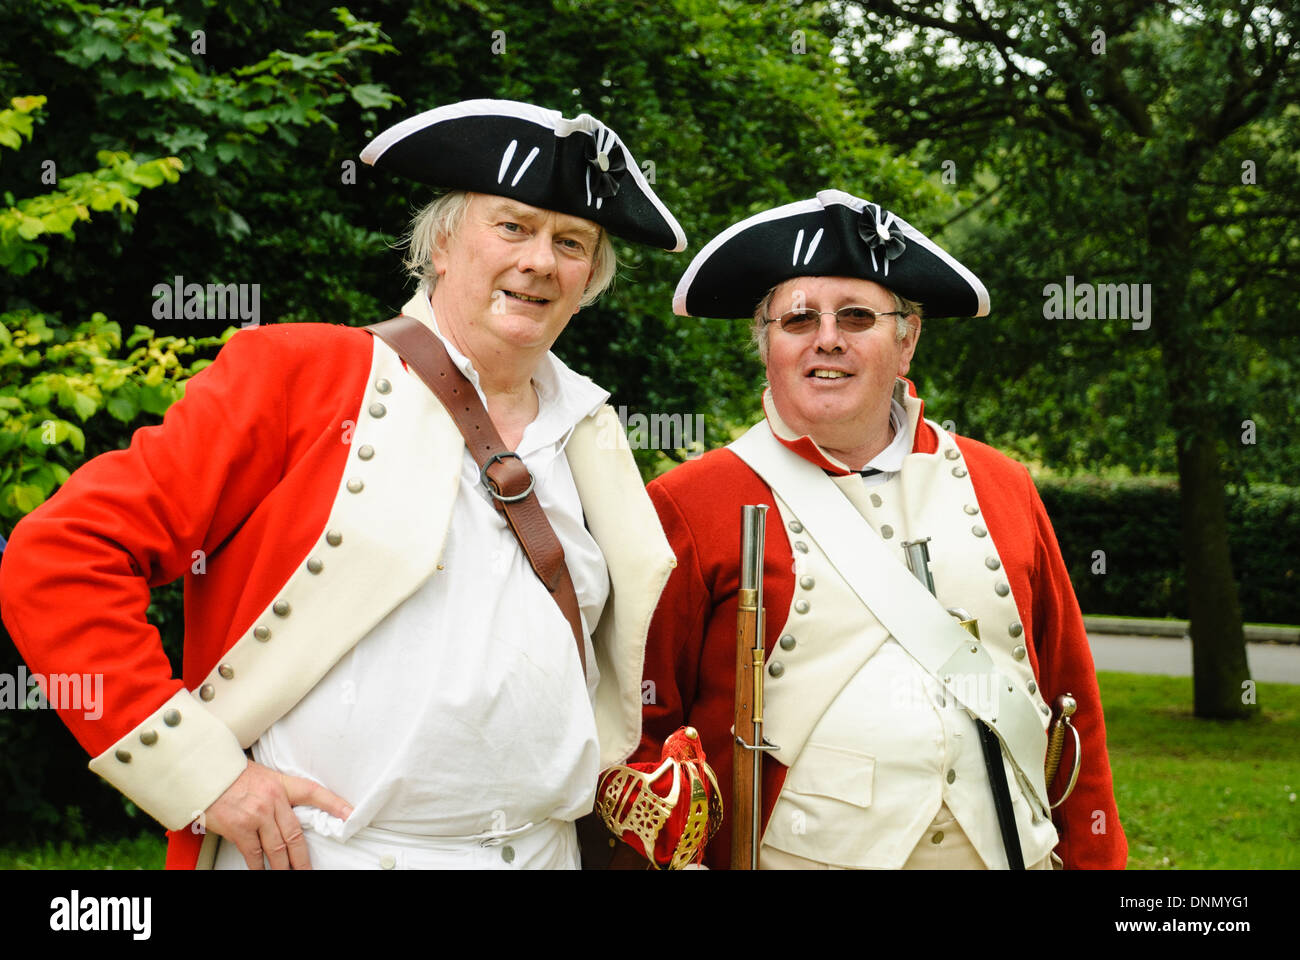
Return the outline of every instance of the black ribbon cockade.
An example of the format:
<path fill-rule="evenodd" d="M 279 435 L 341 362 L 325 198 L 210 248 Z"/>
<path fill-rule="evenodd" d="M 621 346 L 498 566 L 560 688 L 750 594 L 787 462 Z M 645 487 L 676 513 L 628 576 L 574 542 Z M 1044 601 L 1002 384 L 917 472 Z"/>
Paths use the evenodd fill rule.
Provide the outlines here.
<path fill-rule="evenodd" d="M 886 263 L 896 259 L 906 250 L 906 244 L 902 232 L 893 215 L 874 204 L 869 204 L 863 209 L 858 222 L 858 233 L 874 255 L 878 251 L 883 254 Z"/>
<path fill-rule="evenodd" d="M 596 137 L 588 139 L 586 158 L 591 168 L 593 185 L 592 192 L 594 197 L 605 199 L 614 197 L 618 192 L 621 179 L 627 169 L 622 148 L 616 142 L 607 150 L 598 150 Z"/>

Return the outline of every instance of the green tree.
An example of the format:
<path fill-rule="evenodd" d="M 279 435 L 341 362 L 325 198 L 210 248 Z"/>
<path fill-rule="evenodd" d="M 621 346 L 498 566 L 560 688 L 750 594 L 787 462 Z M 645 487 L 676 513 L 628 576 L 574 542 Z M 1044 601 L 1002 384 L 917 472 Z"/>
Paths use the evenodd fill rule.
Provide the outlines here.
<path fill-rule="evenodd" d="M 882 85 L 876 130 L 904 147 L 925 150 L 936 167 L 946 160 L 983 188 L 982 198 L 949 232 L 998 293 L 996 321 L 935 328 L 950 367 L 938 374 L 952 396 L 970 396 L 960 409 L 968 422 L 988 426 L 991 440 L 1019 433 L 1033 453 L 1072 466 L 1175 467 L 1181 484 L 1182 536 L 1194 652 L 1195 713 L 1203 717 L 1240 717 L 1256 711 L 1241 694 L 1248 675 L 1237 592 L 1227 541 L 1225 467 L 1238 478 L 1281 479 L 1270 474 L 1296 456 L 1296 442 L 1281 433 L 1295 415 L 1297 287 L 1293 270 L 1300 243 L 1295 96 L 1297 10 L 1280 4 L 1129 1 L 1113 4 L 874 0 L 836 5 L 829 15 L 850 63 Z M 1055 321 L 1045 305 L 1049 282 L 1064 285 L 1067 275 L 1080 282 L 1137 284 L 1150 292 L 1149 315 Z M 1269 463 L 1244 444 L 1247 420 L 1274 429 Z"/>

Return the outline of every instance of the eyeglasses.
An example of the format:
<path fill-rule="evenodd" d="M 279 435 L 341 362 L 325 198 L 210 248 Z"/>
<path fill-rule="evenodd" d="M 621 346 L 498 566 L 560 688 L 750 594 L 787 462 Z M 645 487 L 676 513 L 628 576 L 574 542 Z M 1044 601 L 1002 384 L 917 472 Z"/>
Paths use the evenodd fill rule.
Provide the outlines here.
<path fill-rule="evenodd" d="M 872 328 L 879 317 L 893 315 L 907 315 L 901 311 L 880 312 L 866 306 L 849 305 L 832 312 L 828 311 L 819 311 L 809 308 L 788 311 L 779 317 L 764 317 L 764 324 L 779 322 L 783 332 L 797 336 L 807 334 L 817 329 L 820 325 L 821 316 L 834 315 L 839 330 L 846 334 L 862 333 Z"/>

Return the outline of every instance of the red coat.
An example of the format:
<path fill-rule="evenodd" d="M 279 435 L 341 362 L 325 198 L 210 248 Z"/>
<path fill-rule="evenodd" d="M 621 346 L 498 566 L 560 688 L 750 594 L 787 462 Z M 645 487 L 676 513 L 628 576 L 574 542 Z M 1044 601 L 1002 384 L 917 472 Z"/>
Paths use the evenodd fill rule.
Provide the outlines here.
<path fill-rule="evenodd" d="M 739 584 L 740 504 L 768 504 L 764 574 L 767 653 L 771 655 L 795 592 L 794 559 L 771 491 L 739 457 L 724 448 L 682 465 L 651 482 L 648 488 L 678 561 L 652 624 L 644 674 L 653 694 L 643 709 L 643 736 L 635 761 L 657 761 L 663 740 L 682 723 L 696 727 L 719 782 L 725 807 L 730 806 L 737 599 Z M 1067 868 L 1123 868 L 1128 848 L 1116 811 L 1095 671 L 1082 619 L 1050 522 L 1026 468 L 990 447 L 959 436 L 956 441 L 967 462 L 985 523 L 1003 561 L 1024 627 L 1029 661 L 1044 697 L 1050 704 L 1059 692 L 1072 692 L 1080 702 L 1075 721 L 1083 739 L 1084 764 L 1072 796 L 1053 814 L 1060 841 L 1056 849 Z M 765 826 L 784 782 L 787 767 L 770 760 L 764 764 L 763 821 Z M 730 826 L 729 817 L 709 845 L 705 863 L 713 868 L 727 868 L 730 856 Z M 912 452 L 933 454 L 938 444 L 933 429 L 920 420 Z M 1066 760 L 1049 794 L 1057 798 L 1064 790 L 1072 748 L 1067 747 Z M 1106 832 L 1093 833 L 1096 810 L 1104 813 Z"/>
<path fill-rule="evenodd" d="M 160 426 L 136 431 L 129 449 L 103 454 L 78 470 L 51 499 L 16 525 L 0 568 L 0 587 L 5 625 L 30 668 L 41 673 L 104 673 L 102 717 L 91 720 L 75 709 L 58 712 L 92 757 L 103 753 L 183 688 L 197 689 L 244 629 L 270 602 L 323 528 L 336 492 L 331 484 L 279 485 L 285 473 L 338 477 L 350 452 L 334 426 L 357 414 L 370 364 L 370 335 L 359 329 L 315 324 L 267 327 L 238 333 L 222 350 L 219 361 L 194 377 Z M 185 577 L 185 638 L 182 679 L 174 677 L 156 629 L 145 618 L 150 589 Z M 184 829 L 169 833 L 168 867 L 194 866 L 203 835 Z M 337 378 L 299 375 L 318 365 L 337 372 Z M 196 573 L 196 551 L 202 551 L 202 574 Z M 283 376 L 256 375 L 279 368 Z"/>

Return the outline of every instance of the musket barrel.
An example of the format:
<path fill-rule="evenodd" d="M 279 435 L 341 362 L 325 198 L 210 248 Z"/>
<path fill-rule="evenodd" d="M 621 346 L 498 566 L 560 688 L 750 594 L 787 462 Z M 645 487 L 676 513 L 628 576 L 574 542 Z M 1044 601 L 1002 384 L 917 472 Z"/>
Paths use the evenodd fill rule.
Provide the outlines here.
<path fill-rule="evenodd" d="M 736 869 L 757 869 L 761 807 L 761 751 L 750 748 L 762 745 L 762 688 L 765 641 L 762 590 L 767 505 L 747 505 L 742 507 L 742 535 L 737 624 L 737 647 L 734 728 L 732 815 L 732 867 Z"/>

